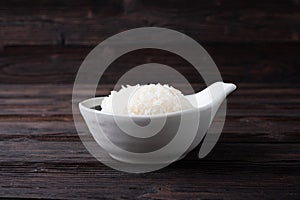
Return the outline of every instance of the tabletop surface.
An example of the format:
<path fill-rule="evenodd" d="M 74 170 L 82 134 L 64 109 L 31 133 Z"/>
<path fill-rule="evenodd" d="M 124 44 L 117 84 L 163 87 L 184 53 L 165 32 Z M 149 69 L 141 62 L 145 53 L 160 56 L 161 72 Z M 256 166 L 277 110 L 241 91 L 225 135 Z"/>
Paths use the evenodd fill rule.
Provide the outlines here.
<path fill-rule="evenodd" d="M 0 38 L 0 199 L 300 199 L 300 80 L 299 5 L 298 1 L 209 1 L 185 3 L 179 0 L 173 0 L 166 3 L 151 1 L 61 1 L 43 0 L 30 4 L 22 1 L 1 1 L 0 6 Z M 227 114 L 223 132 L 216 146 L 208 156 L 201 160 L 197 158 L 199 146 L 185 158 L 157 171 L 141 174 L 131 174 L 114 170 L 97 161 L 85 148 L 78 135 L 74 125 L 72 113 L 72 89 L 77 70 L 85 57 L 97 44 L 106 38 L 121 31 L 141 26 L 158 26 L 170 28 L 183 32 L 200 42 L 210 54 L 216 63 L 225 81 L 237 84 L 238 89 L 227 98 Z M 196 92 L 206 87 L 198 76 L 185 61 L 166 52 L 150 50 L 135 52 L 119 59 L 107 71 L 103 76 L 101 86 L 97 91 L 97 96 L 107 95 L 119 77 L 131 67 L 147 62 L 160 62 L 172 66 L 186 76 Z"/>

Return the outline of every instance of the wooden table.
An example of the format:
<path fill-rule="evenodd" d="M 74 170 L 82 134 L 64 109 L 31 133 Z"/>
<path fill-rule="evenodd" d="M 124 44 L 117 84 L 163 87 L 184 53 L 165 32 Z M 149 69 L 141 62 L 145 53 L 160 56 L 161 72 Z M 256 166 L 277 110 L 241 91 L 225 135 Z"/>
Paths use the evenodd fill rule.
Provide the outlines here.
<path fill-rule="evenodd" d="M 19 1 L 0 1 L 0 42 L 2 49 L 0 53 L 0 199 L 173 199 L 300 199 L 300 77 L 299 8 L 298 1 L 192 1 L 188 3 L 178 0 L 167 2 L 143 1 L 139 2 L 127 1 L 38 1 L 32 4 L 23 0 Z M 144 174 L 130 174 L 110 169 L 99 162 L 89 154 L 79 139 L 73 122 L 71 106 L 72 89 L 75 75 L 83 59 L 94 46 L 106 38 L 123 30 L 142 26 L 158 26 L 170 28 L 186 33 L 201 43 L 214 59 L 225 81 L 237 83 L 239 89 L 229 96 L 226 122 L 220 139 L 213 151 L 205 158 L 201 160 L 197 159 L 198 148 L 181 161 L 176 162 L 161 170 Z M 97 95 L 106 95 L 120 76 L 130 68 L 146 62 L 160 62 L 172 66 L 186 76 L 197 92 L 203 88 L 202 80 L 185 61 L 166 52 L 150 50 L 135 52 L 117 60 L 104 75 Z"/>

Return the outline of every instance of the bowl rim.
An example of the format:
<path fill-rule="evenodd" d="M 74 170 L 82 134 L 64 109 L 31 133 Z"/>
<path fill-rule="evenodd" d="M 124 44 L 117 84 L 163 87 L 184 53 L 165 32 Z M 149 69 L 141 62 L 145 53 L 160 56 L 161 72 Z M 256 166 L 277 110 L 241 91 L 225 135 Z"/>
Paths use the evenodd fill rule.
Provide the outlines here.
<path fill-rule="evenodd" d="M 133 115 L 121 114 L 117 114 L 109 113 L 93 109 L 89 106 L 86 105 L 86 103 L 97 100 L 102 100 L 107 96 L 103 96 L 99 97 L 95 97 L 84 100 L 79 103 L 79 109 L 88 112 L 92 112 L 92 113 L 104 115 L 109 116 L 124 118 L 128 118 L 129 117 L 133 119 L 145 119 L 162 118 L 174 116 L 179 115 L 187 114 L 195 112 L 198 112 L 202 110 L 205 110 L 211 107 L 211 105 L 210 103 L 189 109 L 181 111 L 173 112 L 164 114 L 150 115 Z M 98 103 L 97 105 L 93 105 L 95 106 L 99 105 Z"/>

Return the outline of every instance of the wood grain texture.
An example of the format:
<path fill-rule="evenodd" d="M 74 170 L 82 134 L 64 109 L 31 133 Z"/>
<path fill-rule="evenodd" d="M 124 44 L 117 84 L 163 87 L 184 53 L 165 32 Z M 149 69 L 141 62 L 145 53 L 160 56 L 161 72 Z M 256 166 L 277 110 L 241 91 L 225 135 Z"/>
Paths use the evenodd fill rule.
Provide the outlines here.
<path fill-rule="evenodd" d="M 86 1 L 82 0 L 73 2 L 71 1 L 35 1 L 29 4 L 24 0 L 11 2 L 6 0 L 1 2 L 0 7 L 1 30 L 0 34 L 2 39 L 1 42 L 3 46 L 12 45 L 75 45 L 95 45 L 112 35 L 131 28 L 150 26 L 164 27 L 174 29 L 185 33 L 197 40 L 201 42 L 260 42 L 264 41 L 274 42 L 291 41 L 289 42 L 299 41 L 299 30 L 300 24 L 299 9 L 299 5 L 298 1 L 269 0 L 262 2 L 257 0 L 241 2 L 232 0 L 227 0 L 209 1 L 211 0 L 199 1 L 195 0 L 187 2 L 181 0 L 160 2 L 147 0 L 143 1 L 127 0 L 121 1 L 117 0 L 113 1 Z"/>
<path fill-rule="evenodd" d="M 299 134 L 300 130 L 299 121 L 299 87 L 293 87 L 270 85 L 241 84 L 238 90 L 228 98 L 228 114 L 222 135 L 215 149 L 203 160 L 197 160 L 197 149 L 189 154 L 186 158 L 169 166 L 162 170 L 146 174 L 127 174 L 110 169 L 97 161 L 89 154 L 80 141 L 72 121 L 71 100 L 72 85 L 1 85 L 0 96 L 1 101 L 0 124 L 0 195 L 3 198 L 62 199 L 186 199 L 214 199 L 218 198 L 227 199 L 247 199 L 251 198 L 282 199 L 296 199 L 300 196 L 299 189 L 300 174 L 299 167 L 300 157 Z M 113 85 L 106 85 L 106 90 L 98 90 L 97 95 L 106 95 Z M 280 98 L 275 98 L 282 93 L 286 94 Z M 202 88 L 202 84 L 194 87 Z"/>
<path fill-rule="evenodd" d="M 249 1 L 225 0 L 166 0 L 162 1 L 148 0 L 36 0 L 1 0 L 0 5 L 0 199 L 29 199 L 33 200 L 68 199 L 131 199 L 151 200 L 188 199 L 300 199 L 300 68 L 300 5 L 298 0 L 253 0 Z M 199 147 L 182 159 L 161 170 L 144 174 L 128 174 L 111 169 L 99 162 L 89 154 L 81 142 L 74 125 L 71 107 L 72 89 L 77 71 L 85 56 L 99 43 L 111 36 L 125 30 L 145 26 L 154 26 L 170 28 L 184 33 L 196 40 L 207 50 L 217 65 L 224 81 L 236 83 L 239 89 L 228 97 L 226 122 L 221 137 L 213 151 L 205 158 L 200 161 L 197 157 Z M 187 61 L 168 52 L 150 49 L 131 52 L 122 56 L 111 64 L 104 74 L 95 96 L 107 95 L 121 76 L 137 65 L 153 62 L 169 65 L 184 75 L 190 81 L 194 91 L 199 91 L 205 87 L 202 78 Z M 175 78 L 171 79 L 171 84 L 185 92 L 186 87 Z M 161 79 L 170 78 L 168 74 L 156 73 Z M 91 137 L 86 133 L 81 133 L 80 137 Z M 81 94 L 86 94 L 87 89 L 83 89 Z"/>
<path fill-rule="evenodd" d="M 300 60 L 298 53 L 300 50 L 300 43 L 291 44 L 287 43 L 281 44 L 257 44 L 211 45 L 206 44 L 204 47 L 212 57 L 219 69 L 224 81 L 229 81 L 237 83 L 300 83 L 300 69 L 299 71 Z M 73 84 L 77 71 L 85 57 L 94 47 L 47 47 L 16 47 L 6 48 L 0 54 L 0 83 L 13 84 L 13 83 L 24 84 L 38 84 L 42 83 L 51 84 Z M 125 54 L 113 62 L 105 72 L 101 80 L 103 84 L 115 84 L 123 74 L 134 67 L 143 64 L 153 62 L 164 64 L 172 67 L 181 73 L 192 83 L 198 83 L 203 82 L 199 73 L 186 61 L 182 58 L 169 52 L 153 49 L 139 50 Z M 155 75 L 162 79 L 169 74 L 163 74 L 159 73 Z"/>
<path fill-rule="evenodd" d="M 6 182 L 6 186 L 2 189 L 4 197 L 16 197 L 21 196 L 36 199 L 42 198 L 47 199 L 74 199 L 79 197 L 83 199 L 172 199 L 176 198 L 181 199 L 194 199 L 199 198 L 214 199 L 222 197 L 222 199 L 235 199 L 266 198 L 271 199 L 282 198 L 297 199 L 298 192 L 299 188 L 292 186 L 299 181 L 289 170 L 296 170 L 296 166 L 287 168 L 281 165 L 274 166 L 274 165 L 259 166 L 252 164 L 245 166 L 237 164 L 220 165 L 220 163 L 185 163 L 191 167 L 182 168 L 184 163 L 178 163 L 166 170 L 149 174 L 139 175 L 130 175 L 114 171 L 98 165 L 95 162 L 88 164 L 75 163 L 46 165 L 42 163 L 17 163 L 15 167 L 19 166 L 20 173 L 3 173 L 2 180 Z M 248 176 L 252 173 L 255 168 L 255 176 Z M 28 187 L 24 187 L 25 184 L 30 186 L 30 193 Z M 12 182 L 12 175 L 16 181 Z M 28 172 L 28 168 L 33 170 Z M 11 166 L 8 162 L 7 167 Z"/>

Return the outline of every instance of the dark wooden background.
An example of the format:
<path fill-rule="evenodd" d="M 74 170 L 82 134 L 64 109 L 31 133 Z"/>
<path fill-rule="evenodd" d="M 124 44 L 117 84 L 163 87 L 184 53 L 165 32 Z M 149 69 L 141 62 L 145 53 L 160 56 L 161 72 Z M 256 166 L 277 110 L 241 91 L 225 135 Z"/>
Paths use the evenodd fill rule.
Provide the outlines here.
<path fill-rule="evenodd" d="M 40 0 L 36 1 L 16 0 L 1 0 L 0 5 L 0 199 L 209 199 L 300 199 L 300 136 L 300 2 L 296 0 L 188 0 L 166 0 L 162 1 L 146 0 L 110 0 Z M 83 146 L 74 127 L 71 109 L 71 96 L 73 83 L 77 71 L 84 58 L 93 47 L 108 37 L 125 30 L 145 26 L 158 26 L 178 30 L 190 36 L 202 44 L 214 59 L 225 81 L 237 83 L 239 89 L 228 98 L 228 114 L 222 135 L 214 150 L 203 160 L 196 159 L 197 150 L 191 153 L 188 157 L 161 170 L 145 174 L 129 174 L 113 170 L 103 165 L 91 156 Z M 104 87 L 98 91 L 98 95 L 107 95 L 112 86 L 122 74 L 135 65 L 154 61 L 172 66 L 184 74 L 197 90 L 204 88 L 201 79 L 189 65 L 175 56 L 158 50 L 135 51 L 119 59 L 104 74 L 103 81 Z"/>

